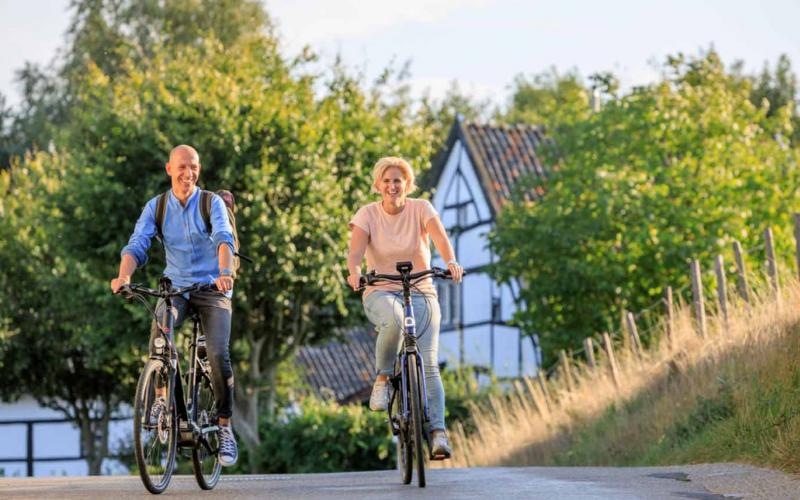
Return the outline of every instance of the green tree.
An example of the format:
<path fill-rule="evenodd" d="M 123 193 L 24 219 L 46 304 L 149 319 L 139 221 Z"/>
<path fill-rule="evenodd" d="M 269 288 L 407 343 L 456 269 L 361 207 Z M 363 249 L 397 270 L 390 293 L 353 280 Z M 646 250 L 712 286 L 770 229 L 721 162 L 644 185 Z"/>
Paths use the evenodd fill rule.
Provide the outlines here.
<path fill-rule="evenodd" d="M 622 309 L 638 311 L 656 301 L 667 283 L 677 288 L 688 281 L 687 263 L 694 257 L 707 264 L 718 253 L 727 253 L 733 239 L 739 239 L 747 248 L 759 244 L 763 229 L 772 224 L 781 251 L 787 252 L 792 239 L 788 233 L 800 178 L 797 168 L 798 152 L 781 145 L 774 137 L 792 130 L 787 108 L 769 117 L 767 108 L 751 104 L 749 82 L 729 76 L 714 52 L 695 58 L 673 57 L 665 64 L 665 80 L 606 103 L 600 112 L 584 114 L 569 127 L 558 128 L 554 136 L 560 155 L 549 153 L 550 177 L 545 181 L 528 180 L 520 185 L 515 199 L 502 212 L 490 241 L 503 264 L 494 270 L 500 279 L 521 278 L 525 285 L 522 295 L 528 306 L 517 317 L 527 332 L 539 332 L 548 360 L 558 348 L 578 348 L 582 338 L 615 325 Z M 523 195 L 540 185 L 545 195 L 534 201 L 526 201 Z"/>
<path fill-rule="evenodd" d="M 765 63 L 763 70 L 758 76 L 753 78 L 753 85 L 750 98 L 754 106 L 761 107 L 766 100 L 768 108 L 768 116 L 773 116 L 778 113 L 784 108 L 788 108 L 792 123 L 792 134 L 788 137 L 796 147 L 800 138 L 800 114 L 798 110 L 798 79 L 791 67 L 791 62 L 787 55 L 783 54 L 779 58 L 775 68 L 774 73 L 770 71 L 769 64 Z"/>
<path fill-rule="evenodd" d="M 519 74 L 512 83 L 511 96 L 508 111 L 497 118 L 507 123 L 524 123 L 545 126 L 549 134 L 556 134 L 562 129 L 587 118 L 591 112 L 591 104 L 592 89 L 585 85 L 575 69 L 564 74 L 559 73 L 555 67 L 547 71 L 527 77 Z M 617 91 L 610 79 L 603 89 L 609 92 Z"/>
<path fill-rule="evenodd" d="M 64 214 L 59 210 L 57 200 L 68 161 L 57 155 L 38 153 L 13 164 L 8 170 L 0 172 L 0 215 L 4 221 L 0 230 L 0 319 L 0 366 L 4 374 L 0 395 L 5 400 L 12 400 L 24 394 L 32 396 L 42 405 L 60 412 L 78 426 L 91 474 L 100 474 L 103 459 L 109 452 L 108 434 L 110 417 L 123 401 L 127 401 L 135 383 L 135 364 L 140 358 L 133 342 L 134 332 L 126 328 L 113 328 L 109 323 L 113 314 L 104 283 L 93 278 L 88 262 L 64 253 L 58 245 L 64 229 Z"/>
<path fill-rule="evenodd" d="M 444 96 L 440 99 L 435 99 L 427 95 L 421 99 L 421 108 L 424 118 L 424 123 L 431 127 L 431 131 L 435 141 L 434 145 L 434 151 L 438 151 L 447 139 L 447 135 L 457 116 L 461 116 L 467 121 L 479 121 L 487 119 L 495 112 L 489 99 L 480 99 L 470 95 L 462 90 L 457 81 L 453 81 Z"/>
<path fill-rule="evenodd" d="M 234 43 L 242 36 L 257 33 L 270 33 L 272 28 L 269 18 L 257 0 L 172 0 L 168 2 L 157 2 L 146 0 L 73 0 L 70 5 L 72 17 L 66 38 L 66 45 L 48 65 L 27 64 L 17 72 L 16 78 L 23 91 L 20 107 L 6 122 L 6 128 L 0 130 L 0 168 L 5 167 L 12 156 L 21 156 L 28 150 L 47 150 L 60 130 L 68 125 L 87 63 L 91 62 L 110 78 L 129 70 L 132 62 L 146 61 L 155 51 L 202 45 L 206 39 L 212 38 L 227 46 Z"/>

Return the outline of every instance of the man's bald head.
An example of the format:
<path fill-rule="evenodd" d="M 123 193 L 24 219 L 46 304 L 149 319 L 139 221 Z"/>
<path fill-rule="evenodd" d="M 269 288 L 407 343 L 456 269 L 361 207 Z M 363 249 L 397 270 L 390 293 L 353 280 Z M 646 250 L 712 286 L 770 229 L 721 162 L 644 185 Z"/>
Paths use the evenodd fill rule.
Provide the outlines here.
<path fill-rule="evenodd" d="M 171 150 L 169 156 L 169 162 L 172 163 L 175 157 L 178 156 L 184 157 L 187 156 L 196 158 L 199 164 L 199 155 L 196 150 L 192 147 L 188 145 L 178 145 Z"/>
<path fill-rule="evenodd" d="M 186 145 L 179 145 L 172 149 L 170 153 L 169 161 L 166 165 L 166 172 L 171 177 L 172 185 L 172 189 L 178 199 L 184 204 L 193 191 L 200 174 L 201 167 L 198 153 L 193 147 Z"/>

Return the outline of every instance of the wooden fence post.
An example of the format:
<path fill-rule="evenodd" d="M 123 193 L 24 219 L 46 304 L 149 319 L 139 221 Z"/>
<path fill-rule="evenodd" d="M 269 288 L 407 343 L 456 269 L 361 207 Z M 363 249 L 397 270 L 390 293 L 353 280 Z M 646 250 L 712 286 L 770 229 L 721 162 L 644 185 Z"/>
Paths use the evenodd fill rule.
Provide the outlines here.
<path fill-rule="evenodd" d="M 570 362 L 570 360 L 563 348 L 559 353 L 559 358 L 561 363 L 561 367 L 563 371 L 568 391 L 571 392 L 574 390 L 573 380 Z"/>
<path fill-rule="evenodd" d="M 594 344 L 591 336 L 584 339 L 583 345 L 584 347 L 584 351 L 587 361 L 587 366 L 589 367 L 590 371 L 594 372 L 596 368 L 596 363 L 594 353 Z"/>
<path fill-rule="evenodd" d="M 777 264 L 775 256 L 772 230 L 768 227 L 765 231 L 764 235 L 765 239 L 766 254 L 767 260 L 767 269 L 772 290 L 776 297 L 779 295 L 779 284 Z"/>
<path fill-rule="evenodd" d="M 630 336 L 633 351 L 637 357 L 641 359 L 642 353 L 641 344 L 634 316 L 629 310 L 626 314 L 626 320 L 628 333 Z"/>
<path fill-rule="evenodd" d="M 548 412 L 552 411 L 553 403 L 546 385 L 546 377 L 545 373 L 541 370 L 539 371 L 537 379 L 548 409 Z"/>
<path fill-rule="evenodd" d="M 547 404 L 541 400 L 538 392 L 539 390 L 533 383 L 530 377 L 524 377 L 525 386 L 539 414 L 542 418 L 546 418 L 548 416 L 549 410 L 545 405 Z"/>
<path fill-rule="evenodd" d="M 728 317 L 727 294 L 727 285 L 724 264 L 722 255 L 717 255 L 715 262 L 715 270 L 717 285 L 717 291 L 720 308 L 723 318 L 725 328 L 728 329 Z"/>
<path fill-rule="evenodd" d="M 673 342 L 674 330 L 674 316 L 673 293 L 672 286 L 666 286 L 664 293 L 665 309 L 666 333 L 668 346 L 671 347 Z"/>
<path fill-rule="evenodd" d="M 749 287 L 747 279 L 747 272 L 741 246 L 738 241 L 733 241 L 733 247 L 737 272 L 737 288 L 742 299 L 749 305 L 750 301 Z"/>
<path fill-rule="evenodd" d="M 794 213 L 794 234 L 796 245 L 796 263 L 798 275 L 800 279 L 800 213 Z"/>
<path fill-rule="evenodd" d="M 706 323 L 704 302 L 700 268 L 699 262 L 695 259 L 693 259 L 690 266 L 691 272 L 691 276 L 693 295 L 693 299 L 698 332 L 701 337 L 706 337 Z"/>
<path fill-rule="evenodd" d="M 619 377 L 619 373 L 613 350 L 612 342 L 608 333 L 603 333 L 604 350 L 609 361 L 610 369 L 613 381 L 616 387 L 619 388 L 620 384 Z"/>

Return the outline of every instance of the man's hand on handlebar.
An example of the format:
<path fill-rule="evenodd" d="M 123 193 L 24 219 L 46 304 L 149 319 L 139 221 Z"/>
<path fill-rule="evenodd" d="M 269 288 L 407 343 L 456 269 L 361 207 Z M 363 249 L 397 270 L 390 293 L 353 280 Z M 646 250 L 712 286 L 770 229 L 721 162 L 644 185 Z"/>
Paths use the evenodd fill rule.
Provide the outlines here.
<path fill-rule="evenodd" d="M 218 290 L 223 293 L 227 292 L 232 290 L 234 281 L 231 276 L 219 276 L 214 282 Z"/>
<path fill-rule="evenodd" d="M 112 279 L 110 283 L 111 289 L 113 294 L 119 293 L 121 287 L 124 285 L 130 284 L 130 276 L 123 276 Z"/>

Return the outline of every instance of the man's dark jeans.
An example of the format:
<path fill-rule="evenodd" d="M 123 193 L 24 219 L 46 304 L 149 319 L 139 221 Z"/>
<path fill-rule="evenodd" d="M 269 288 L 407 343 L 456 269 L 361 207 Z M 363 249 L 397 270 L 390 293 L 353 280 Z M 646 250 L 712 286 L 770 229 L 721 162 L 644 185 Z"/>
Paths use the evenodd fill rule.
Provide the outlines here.
<path fill-rule="evenodd" d="M 206 349 L 211 368 L 212 385 L 217 405 L 218 416 L 224 418 L 230 418 L 232 414 L 234 389 L 234 376 L 230 359 L 229 346 L 231 327 L 231 300 L 217 291 L 192 292 L 188 301 L 182 297 L 175 297 L 171 300 L 178 313 L 174 323 L 174 331 L 178 331 L 186 316 L 187 308 L 192 308 L 199 313 L 201 332 L 206 336 Z M 157 336 L 158 332 L 155 322 L 151 326 L 150 347 L 150 354 L 154 353 L 153 341 Z M 156 313 L 158 318 L 162 318 L 164 311 L 164 302 L 160 299 L 157 304 Z"/>

